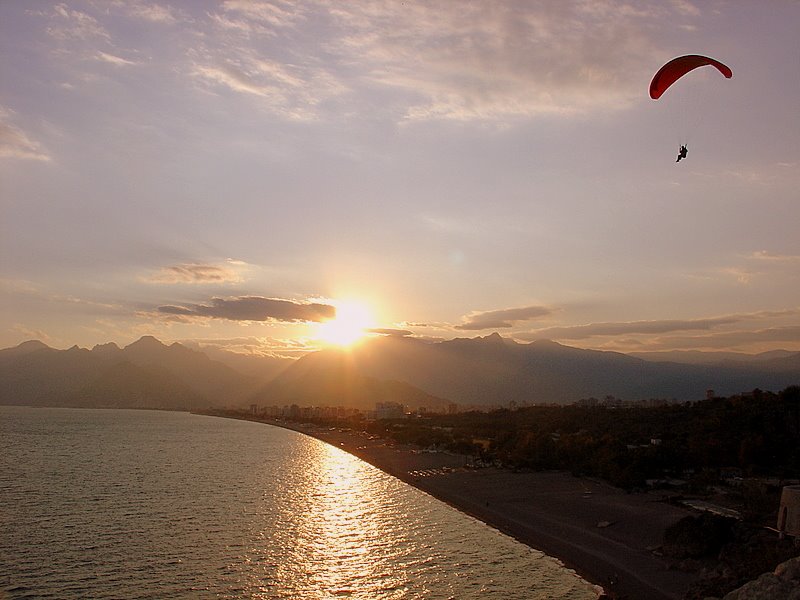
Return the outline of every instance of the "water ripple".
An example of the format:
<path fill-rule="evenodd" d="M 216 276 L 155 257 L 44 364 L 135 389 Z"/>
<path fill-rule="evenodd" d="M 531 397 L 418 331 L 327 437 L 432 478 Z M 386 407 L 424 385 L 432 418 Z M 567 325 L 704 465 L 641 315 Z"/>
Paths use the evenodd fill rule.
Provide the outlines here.
<path fill-rule="evenodd" d="M 595 598 L 594 590 L 555 561 L 408 486 L 340 450 L 296 433 L 258 424 L 176 413 L 0 407 L 0 592 L 11 598 L 132 598 L 379 599 L 559 598 L 579 600 Z"/>

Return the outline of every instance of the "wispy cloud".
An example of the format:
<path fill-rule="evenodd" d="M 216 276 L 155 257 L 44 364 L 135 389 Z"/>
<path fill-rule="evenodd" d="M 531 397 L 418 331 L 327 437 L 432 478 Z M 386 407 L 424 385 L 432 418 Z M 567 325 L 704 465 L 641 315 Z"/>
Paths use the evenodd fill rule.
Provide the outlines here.
<path fill-rule="evenodd" d="M 27 327 L 23 324 L 17 323 L 10 328 L 15 332 L 23 336 L 27 340 L 39 340 L 51 346 L 58 341 L 56 340 L 46 332 L 40 329 Z"/>
<path fill-rule="evenodd" d="M 261 57 L 249 50 L 242 50 L 234 57 L 207 57 L 193 67 L 193 74 L 198 80 L 209 84 L 226 88 L 234 92 L 255 96 L 261 99 L 263 107 L 273 113 L 291 120 L 306 121 L 318 118 L 318 105 L 326 100 L 339 95 L 344 91 L 343 85 L 323 68 L 307 65 L 298 65 L 285 63 Z"/>
<path fill-rule="evenodd" d="M 589 109 L 626 107 L 638 90 L 634 84 L 647 57 L 655 50 L 650 37 L 642 33 L 672 8 L 653 5 L 598 1 L 594 2 L 524 3 L 391 3 L 353 2 L 333 4 L 329 12 L 340 28 L 338 37 L 328 40 L 326 46 L 346 60 L 356 62 L 372 83 L 407 91 L 410 101 L 404 116 L 410 120 L 435 119 L 480 120 L 559 113 L 575 113 Z"/>
<path fill-rule="evenodd" d="M 138 64 L 137 62 L 125 59 L 121 57 L 104 52 L 98 51 L 96 55 L 97 60 L 111 64 L 115 66 L 132 66 Z"/>
<path fill-rule="evenodd" d="M 173 24 L 179 21 L 179 11 L 168 5 L 162 5 L 154 3 L 149 3 L 131 2 L 128 0 L 125 3 L 128 14 L 154 23 Z"/>
<path fill-rule="evenodd" d="M 51 161 L 50 157 L 42 148 L 38 143 L 33 140 L 24 132 L 19 129 L 1 121 L 0 122 L 0 157 L 44 161 Z"/>
<path fill-rule="evenodd" d="M 551 327 L 515 334 L 515 338 L 527 341 L 546 339 L 566 341 L 585 340 L 595 338 L 615 338 L 609 344 L 616 347 L 630 349 L 635 347 L 656 349 L 701 347 L 705 345 L 723 348 L 727 339 L 732 345 L 766 341 L 769 335 L 793 335 L 794 327 L 777 326 L 768 328 L 763 327 L 764 322 L 775 319 L 791 319 L 800 314 L 800 309 L 791 308 L 783 310 L 762 311 L 698 319 L 672 320 L 651 320 L 595 323 L 573 326 Z M 668 336 L 664 334 L 693 331 L 712 332 L 697 336 Z M 763 326 L 757 330 L 752 326 L 760 322 Z M 789 339 L 772 341 L 793 341 Z M 718 331 L 732 328 L 736 330 Z"/>
<path fill-rule="evenodd" d="M 746 254 L 742 254 L 731 260 L 731 264 L 713 269 L 702 271 L 687 273 L 687 277 L 704 280 L 733 279 L 739 284 L 746 286 L 759 282 L 766 277 L 779 277 L 784 280 L 799 277 L 798 268 L 800 264 L 800 255 L 776 253 L 765 250 L 760 250 Z"/>
<path fill-rule="evenodd" d="M 464 322 L 460 325 L 456 325 L 455 328 L 461 330 L 478 330 L 504 328 L 509 328 L 513 327 L 519 323 L 550 315 L 554 312 L 552 308 L 541 306 L 529 306 L 527 307 L 505 309 L 482 312 L 474 312 L 464 318 Z"/>
<path fill-rule="evenodd" d="M 13 115 L 12 111 L 0 105 L 0 158 L 11 158 L 44 161 L 51 161 L 50 157 L 40 144 L 33 140 L 23 131 L 10 123 Z"/>
<path fill-rule="evenodd" d="M 782 264 L 795 265 L 800 264 L 800 255 L 791 255 L 771 253 L 765 250 L 761 250 L 753 253 L 750 257 L 752 260 L 775 264 Z"/>
<path fill-rule="evenodd" d="M 184 340 L 179 340 L 181 344 L 196 348 L 201 351 L 211 349 L 252 356 L 279 357 L 286 357 L 302 355 L 308 352 L 310 347 L 301 340 L 289 339 L 279 339 L 271 337 L 252 336 L 250 337 L 226 338 L 199 338 Z"/>
<path fill-rule="evenodd" d="M 304 18 L 302 5 L 290 2 L 277 1 L 243 0 L 227 0 L 222 3 L 222 8 L 225 13 L 239 17 L 247 22 L 281 28 L 290 27 Z"/>
<path fill-rule="evenodd" d="M 569 115 L 624 108 L 641 96 L 640 79 L 654 67 L 649 57 L 662 54 L 652 34 L 667 17 L 682 22 L 696 18 L 685 1 L 677 4 L 567 1 L 555 3 L 464 3 L 442 2 L 408 3 L 361 0 L 339 3 L 312 0 L 302 3 L 229 0 L 207 16 L 203 40 L 197 50 L 193 74 L 201 81 L 265 99 L 267 108 L 292 119 L 321 117 L 320 104 L 346 94 L 346 102 L 330 106 L 340 116 L 370 109 L 400 121 L 438 120 L 493 121 L 552 114 Z M 272 66 L 268 70 L 260 67 L 259 60 Z M 392 93 L 392 101 L 386 104 L 387 92 Z"/>
<path fill-rule="evenodd" d="M 27 280 L 7 278 L 0 278 L 0 295 L 6 295 L 11 298 L 16 297 L 15 303 L 23 302 L 28 305 L 35 304 L 42 304 L 52 306 L 58 305 L 58 310 L 72 314 L 97 315 L 111 315 L 116 316 L 129 315 L 133 312 L 132 304 L 128 302 L 99 298 L 92 298 L 66 293 L 54 292 L 43 285 Z"/>
<path fill-rule="evenodd" d="M 220 319 L 235 321 L 284 322 L 319 322 L 335 318 L 335 306 L 317 303 L 303 303 L 281 299 L 268 298 L 257 296 L 244 296 L 231 298 L 212 298 L 209 304 L 164 305 L 158 307 L 157 311 L 163 315 L 187 318 Z"/>
<path fill-rule="evenodd" d="M 777 343 L 794 344 L 800 343 L 800 326 L 796 325 L 766 328 L 753 330 L 744 330 L 725 332 L 718 332 L 707 335 L 693 336 L 665 336 L 646 341 L 639 346 L 639 350 L 703 349 L 724 349 L 752 347 L 759 344 L 768 344 L 773 345 Z"/>
<path fill-rule="evenodd" d="M 62 3 L 56 5 L 51 12 L 47 14 L 52 20 L 52 25 L 46 28 L 48 36 L 60 41 L 77 40 L 84 41 L 95 39 L 110 41 L 111 37 L 108 31 L 92 16 L 87 13 L 69 8 L 66 4 Z"/>
<path fill-rule="evenodd" d="M 241 268 L 245 265 L 240 261 L 229 261 L 225 265 L 214 264 L 186 263 L 164 267 L 154 274 L 146 278 L 148 282 L 163 284 L 197 284 L 220 283 L 237 283 L 242 281 Z"/>

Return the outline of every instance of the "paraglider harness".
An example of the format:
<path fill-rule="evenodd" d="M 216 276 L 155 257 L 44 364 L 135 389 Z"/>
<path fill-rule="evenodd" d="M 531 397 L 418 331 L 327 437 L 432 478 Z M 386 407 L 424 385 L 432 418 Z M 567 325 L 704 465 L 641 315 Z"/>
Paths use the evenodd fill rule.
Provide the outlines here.
<path fill-rule="evenodd" d="M 688 150 L 686 146 L 687 145 L 681 145 L 679 151 L 678 156 L 676 162 L 680 162 L 681 159 L 685 159 L 687 156 Z"/>

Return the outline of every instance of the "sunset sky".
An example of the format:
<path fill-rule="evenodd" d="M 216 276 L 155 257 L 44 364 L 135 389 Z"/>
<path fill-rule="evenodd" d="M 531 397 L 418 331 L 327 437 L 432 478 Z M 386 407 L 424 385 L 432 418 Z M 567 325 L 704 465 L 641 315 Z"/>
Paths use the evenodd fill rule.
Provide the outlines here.
<path fill-rule="evenodd" d="M 295 355 L 320 346 L 320 323 L 354 309 L 368 326 L 385 333 L 443 339 L 499 333 L 523 342 L 544 338 L 579 347 L 632 351 L 673 349 L 759 351 L 800 346 L 800 3 L 791 1 L 669 2 L 567 1 L 517 2 L 405 1 L 172 1 L 94 0 L 57 2 L 0 0 L 0 348 L 37 338 L 57 348 L 131 342 L 147 333 L 166 341 L 197 340 L 241 351 Z M 693 53 L 711 56 L 732 67 L 732 80 L 707 67 L 691 73 L 656 102 L 647 95 L 651 77 L 667 59 Z M 688 142 L 688 159 L 675 163 L 680 142 Z"/>

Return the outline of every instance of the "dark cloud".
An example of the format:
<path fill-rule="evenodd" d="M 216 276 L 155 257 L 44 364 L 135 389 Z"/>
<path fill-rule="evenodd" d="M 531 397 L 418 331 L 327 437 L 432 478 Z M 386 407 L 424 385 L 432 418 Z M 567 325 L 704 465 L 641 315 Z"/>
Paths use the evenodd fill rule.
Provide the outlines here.
<path fill-rule="evenodd" d="M 524 340 L 553 339 L 563 339 L 572 340 L 585 339 L 597 336 L 606 336 L 640 334 L 662 334 L 676 331 L 709 330 L 720 326 L 733 324 L 743 321 L 745 317 L 733 315 L 729 316 L 705 319 L 683 320 L 663 320 L 595 323 L 577 326 L 559 327 L 553 327 L 515 335 L 516 338 Z"/>
<path fill-rule="evenodd" d="M 551 308 L 540 306 L 529 306 L 520 308 L 504 309 L 477 313 L 473 313 L 467 317 L 465 322 L 460 325 L 455 326 L 456 329 L 465 330 L 478 330 L 504 328 L 512 328 L 517 322 L 525 321 L 549 315 L 553 312 Z"/>
<path fill-rule="evenodd" d="M 388 336 L 403 337 L 413 335 L 413 332 L 408 330 L 403 329 L 383 328 L 374 328 L 372 329 L 367 329 L 368 333 L 371 333 Z"/>
<path fill-rule="evenodd" d="M 773 318 L 792 316 L 798 312 L 794 309 L 727 315 L 702 319 L 664 319 L 652 321 L 624 321 L 605 323 L 592 323 L 567 327 L 551 327 L 514 335 L 515 338 L 528 341 L 545 339 L 554 340 L 582 340 L 599 336 L 634 335 L 656 335 L 681 331 L 707 331 L 728 325 Z"/>
<path fill-rule="evenodd" d="M 671 336 L 660 338 L 646 344 L 648 350 L 672 349 L 676 348 L 687 349 L 706 348 L 725 349 L 761 343 L 800 343 L 800 326 L 785 326 L 768 328 L 756 330 L 747 330 L 723 332 L 702 336 Z"/>
<path fill-rule="evenodd" d="M 242 321 L 314 322 L 319 322 L 335 318 L 335 307 L 331 305 L 315 303 L 300 303 L 287 300 L 268 298 L 257 296 L 244 296 L 235 298 L 212 298 L 209 304 L 196 304 L 180 306 L 168 305 L 158 307 L 158 311 L 163 314 Z"/>

